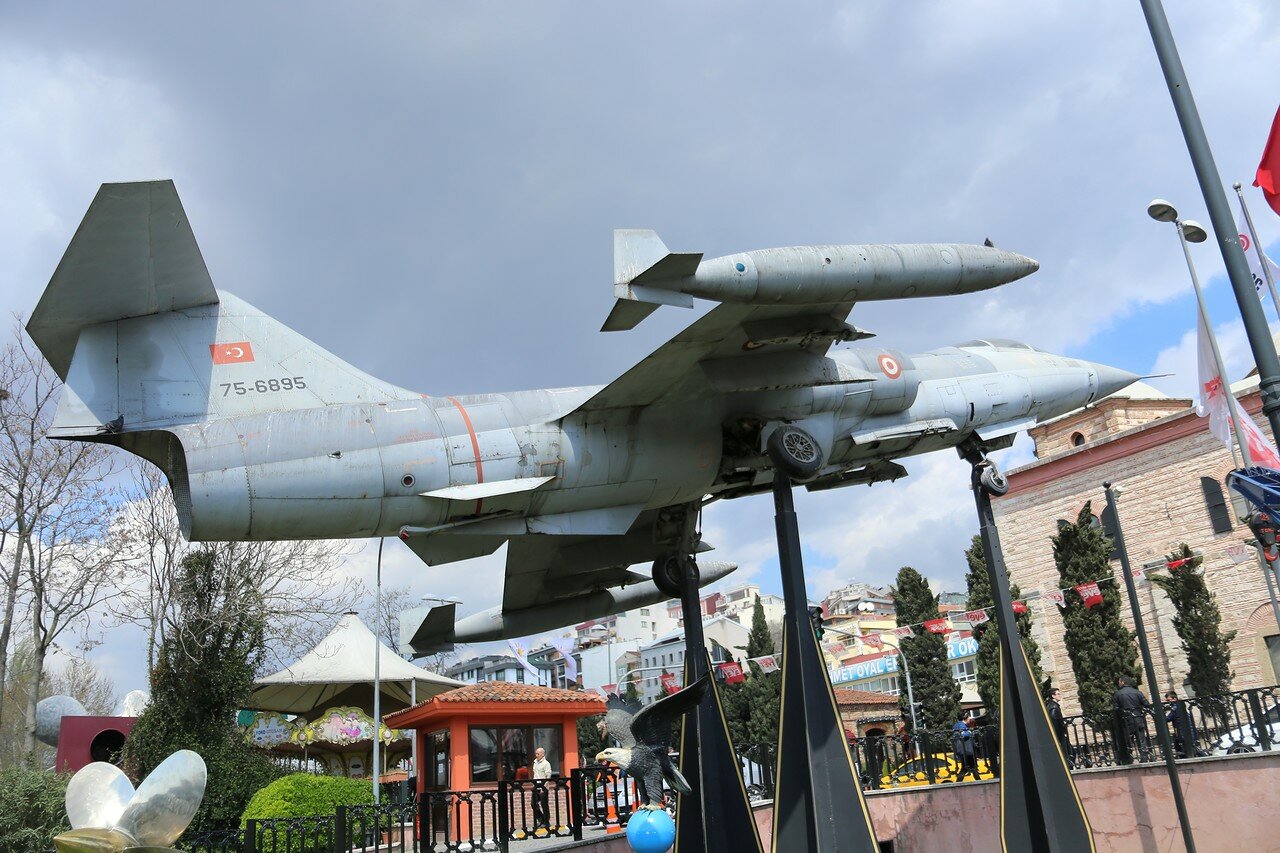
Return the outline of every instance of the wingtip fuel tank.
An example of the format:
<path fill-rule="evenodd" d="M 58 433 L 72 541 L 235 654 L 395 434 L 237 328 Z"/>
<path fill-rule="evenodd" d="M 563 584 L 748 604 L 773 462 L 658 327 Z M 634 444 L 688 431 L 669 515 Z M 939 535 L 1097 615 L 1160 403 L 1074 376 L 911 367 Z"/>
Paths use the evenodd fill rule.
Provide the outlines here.
<path fill-rule="evenodd" d="M 454 604 L 445 604 L 428 612 L 414 633 L 409 644 L 416 657 L 451 648 L 456 643 L 486 642 L 511 637 L 527 636 L 640 607 L 650 606 L 668 600 L 670 596 L 658 590 L 653 581 L 645 581 L 618 588 L 607 588 L 520 610 L 510 611 L 498 606 L 454 621 Z M 705 587 L 727 576 L 738 568 L 736 563 L 720 561 L 699 561 L 700 586 Z"/>
<path fill-rule="evenodd" d="M 612 331 L 632 328 L 661 305 L 692 306 L 694 298 L 753 305 L 813 305 L 951 295 L 985 290 L 1023 278 L 1039 269 L 1036 260 L 990 246 L 963 244 L 874 244 L 805 246 L 757 250 L 704 260 L 701 253 L 671 253 L 652 230 L 615 230 L 615 294 L 617 302 L 602 330 Z"/>

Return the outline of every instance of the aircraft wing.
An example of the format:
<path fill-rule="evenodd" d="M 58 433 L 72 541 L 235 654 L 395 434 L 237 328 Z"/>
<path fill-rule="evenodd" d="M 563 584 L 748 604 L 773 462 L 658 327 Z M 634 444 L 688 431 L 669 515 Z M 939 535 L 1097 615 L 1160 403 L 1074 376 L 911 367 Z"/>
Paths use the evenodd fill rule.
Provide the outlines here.
<path fill-rule="evenodd" d="M 722 302 L 610 384 L 604 387 L 575 411 L 582 412 L 647 405 L 658 401 L 721 392 L 758 390 L 866 381 L 874 377 L 855 373 L 824 359 L 833 342 L 857 340 L 873 336 L 846 323 L 853 301 L 811 305 L 765 306 Z"/>
<path fill-rule="evenodd" d="M 514 536 L 508 541 L 503 608 L 512 611 L 547 603 L 592 591 L 649 580 L 648 572 L 642 574 L 629 570 L 632 565 L 651 562 L 670 549 L 654 531 L 660 515 L 658 510 L 646 510 L 640 514 L 624 535 L 561 535 L 537 534 Z M 698 551 L 710 550 L 709 546 L 699 542 Z"/>

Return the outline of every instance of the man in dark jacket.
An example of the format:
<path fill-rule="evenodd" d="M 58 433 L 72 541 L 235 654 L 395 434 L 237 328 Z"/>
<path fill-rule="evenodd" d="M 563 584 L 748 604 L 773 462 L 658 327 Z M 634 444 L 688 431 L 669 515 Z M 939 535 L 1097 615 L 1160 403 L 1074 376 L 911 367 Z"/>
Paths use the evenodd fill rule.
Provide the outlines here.
<path fill-rule="evenodd" d="M 1169 690 L 1165 695 L 1165 703 L 1168 710 L 1166 714 L 1166 720 L 1172 729 L 1174 746 L 1180 758 L 1196 757 L 1196 733 L 1185 703 L 1178 698 L 1175 691 Z"/>
<path fill-rule="evenodd" d="M 959 768 L 955 782 L 962 781 L 966 775 L 970 775 L 974 780 L 978 779 L 975 757 L 973 733 L 966 722 L 965 714 L 961 712 L 952 728 L 952 738 L 953 748 Z"/>
<path fill-rule="evenodd" d="M 1049 694 L 1046 700 L 1046 707 L 1054 735 L 1060 744 L 1063 755 L 1069 766 L 1072 766 L 1072 752 L 1068 737 L 1068 728 L 1060 705 L 1060 689 L 1054 688 Z"/>
<path fill-rule="evenodd" d="M 1120 676 L 1117 680 L 1118 688 L 1113 698 L 1114 704 L 1120 724 L 1120 732 L 1129 748 L 1136 744 L 1140 761 L 1145 762 L 1151 759 L 1146 727 L 1145 712 L 1150 705 L 1145 696 L 1133 686 L 1132 680 L 1127 676 Z"/>

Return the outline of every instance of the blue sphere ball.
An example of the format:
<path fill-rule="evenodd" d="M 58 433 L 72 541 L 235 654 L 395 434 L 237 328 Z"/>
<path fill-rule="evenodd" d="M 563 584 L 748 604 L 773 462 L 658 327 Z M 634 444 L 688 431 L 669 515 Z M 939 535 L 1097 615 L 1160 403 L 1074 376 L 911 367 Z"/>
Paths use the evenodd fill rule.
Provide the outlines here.
<path fill-rule="evenodd" d="M 627 822 L 626 833 L 630 846 L 635 853 L 664 853 L 670 849 L 675 841 L 676 829 L 674 821 L 665 810 L 638 809 Z"/>

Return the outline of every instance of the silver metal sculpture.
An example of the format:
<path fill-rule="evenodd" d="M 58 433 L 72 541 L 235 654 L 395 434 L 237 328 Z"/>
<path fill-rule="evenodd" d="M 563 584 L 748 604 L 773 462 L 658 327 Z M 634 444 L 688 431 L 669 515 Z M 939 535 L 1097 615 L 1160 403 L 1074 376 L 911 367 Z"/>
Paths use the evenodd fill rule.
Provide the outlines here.
<path fill-rule="evenodd" d="M 53 839 L 59 853 L 140 853 L 169 850 L 191 822 L 202 800 L 207 780 L 207 771 L 203 759 L 194 751 L 182 750 L 171 755 L 153 770 L 136 790 L 122 771 L 113 765 L 102 762 L 91 763 L 75 774 L 67 787 L 66 806 L 72 830 Z"/>
<path fill-rule="evenodd" d="M 53 747 L 58 747 L 62 718 L 68 716 L 84 716 L 89 713 L 80 702 L 73 697 L 64 695 L 54 695 L 41 700 L 36 706 L 35 735 L 40 742 Z"/>

